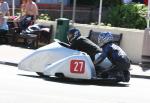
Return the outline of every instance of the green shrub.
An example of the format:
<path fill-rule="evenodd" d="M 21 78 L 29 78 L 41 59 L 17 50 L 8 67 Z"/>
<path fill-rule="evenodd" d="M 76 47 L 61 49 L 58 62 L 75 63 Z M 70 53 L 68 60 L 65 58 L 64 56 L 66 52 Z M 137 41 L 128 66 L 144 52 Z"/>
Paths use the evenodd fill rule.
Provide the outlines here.
<path fill-rule="evenodd" d="M 43 20 L 50 20 L 50 16 L 47 14 L 40 14 L 38 18 L 38 19 Z"/>
<path fill-rule="evenodd" d="M 113 26 L 118 27 L 131 28 L 144 29 L 146 26 L 146 21 L 145 17 L 147 12 L 147 7 L 145 5 L 141 4 L 127 4 L 129 5 L 123 4 L 125 5 L 119 5 L 115 7 L 110 8 L 110 9 L 107 14 L 105 18 L 104 23 L 107 23 L 105 24 L 109 23 Z"/>

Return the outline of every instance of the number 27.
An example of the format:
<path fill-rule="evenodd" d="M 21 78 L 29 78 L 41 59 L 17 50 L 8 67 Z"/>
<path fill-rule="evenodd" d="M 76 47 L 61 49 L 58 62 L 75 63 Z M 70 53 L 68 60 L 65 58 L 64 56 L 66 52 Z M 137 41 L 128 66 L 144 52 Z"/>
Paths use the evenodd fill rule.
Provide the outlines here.
<path fill-rule="evenodd" d="M 85 61 L 81 60 L 72 60 L 70 63 L 70 69 L 71 73 L 84 73 L 85 71 Z"/>

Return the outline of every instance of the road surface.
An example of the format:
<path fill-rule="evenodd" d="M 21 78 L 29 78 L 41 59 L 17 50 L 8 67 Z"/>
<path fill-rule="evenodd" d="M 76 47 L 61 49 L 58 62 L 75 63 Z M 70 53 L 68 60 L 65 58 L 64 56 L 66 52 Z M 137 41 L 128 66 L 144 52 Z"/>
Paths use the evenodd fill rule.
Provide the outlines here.
<path fill-rule="evenodd" d="M 150 103 L 150 99 L 149 95 L 150 91 L 150 79 L 136 78 L 131 78 L 131 82 L 124 84 L 120 84 L 116 85 L 106 84 L 94 82 L 85 82 L 70 80 L 65 80 L 67 81 L 54 79 L 45 78 L 41 78 L 36 75 L 36 73 L 23 71 L 17 69 L 17 67 L 10 66 L 4 65 L 0 65 L 0 103 Z"/>

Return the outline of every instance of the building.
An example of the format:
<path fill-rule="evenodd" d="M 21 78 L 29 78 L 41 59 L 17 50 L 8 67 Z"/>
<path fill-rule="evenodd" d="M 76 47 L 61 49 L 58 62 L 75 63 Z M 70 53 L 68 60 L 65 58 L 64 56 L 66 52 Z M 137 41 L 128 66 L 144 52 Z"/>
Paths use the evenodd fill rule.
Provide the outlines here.
<path fill-rule="evenodd" d="M 40 4 L 60 4 L 62 0 L 36 0 L 37 3 Z M 70 0 L 63 0 L 64 1 L 64 5 L 66 5 L 70 4 Z"/>
<path fill-rule="evenodd" d="M 51 9 L 60 8 L 60 5 L 62 0 L 36 0 L 36 2 L 39 8 L 42 9 Z M 64 2 L 64 4 L 65 6 L 70 5 L 70 0 L 63 0 Z"/>
<path fill-rule="evenodd" d="M 47 9 L 51 8 L 55 7 L 54 8 L 60 5 L 60 4 L 62 0 L 34 0 L 32 0 L 36 2 L 39 8 Z M 22 0 L 13 0 L 15 1 L 15 5 L 16 7 L 20 7 L 21 1 Z M 69 5 L 70 4 L 70 0 L 63 0 L 64 1 L 64 5 Z M 4 1 L 8 2 L 9 6 L 12 7 L 12 0 L 6 0 Z"/>
<path fill-rule="evenodd" d="M 15 6 L 18 7 L 19 7 L 21 2 L 20 1 L 22 0 L 15 0 L 13 1 L 15 1 Z M 12 2 L 13 0 L 8 0 L 4 0 L 10 5 L 8 6 L 12 7 Z"/>

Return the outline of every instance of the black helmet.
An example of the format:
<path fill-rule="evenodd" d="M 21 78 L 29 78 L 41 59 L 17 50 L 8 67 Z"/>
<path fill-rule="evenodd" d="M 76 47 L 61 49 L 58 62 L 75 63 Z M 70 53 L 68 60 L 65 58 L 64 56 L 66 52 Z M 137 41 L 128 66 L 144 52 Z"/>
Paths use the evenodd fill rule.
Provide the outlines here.
<path fill-rule="evenodd" d="M 78 38 L 80 35 L 81 37 L 81 34 L 79 30 L 75 28 L 73 28 L 69 30 L 68 33 L 67 38 L 70 44 L 73 40 L 74 40 Z"/>

